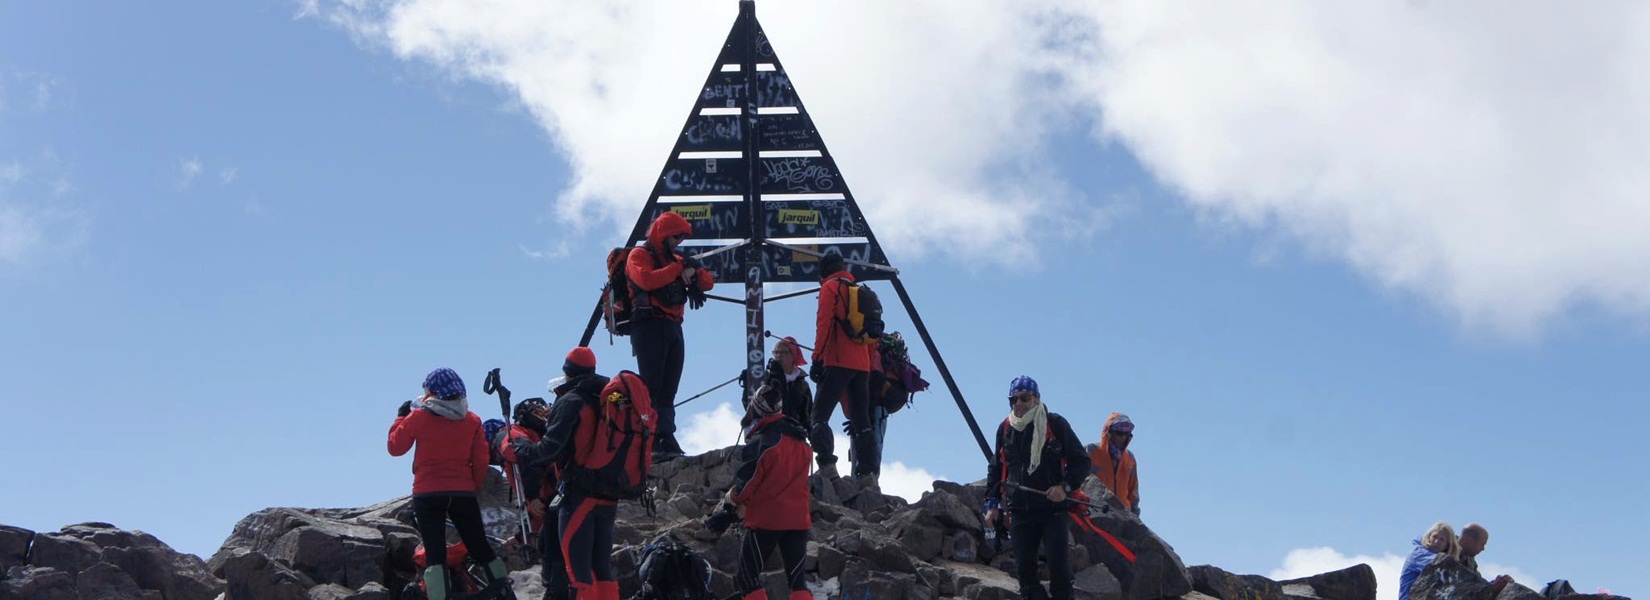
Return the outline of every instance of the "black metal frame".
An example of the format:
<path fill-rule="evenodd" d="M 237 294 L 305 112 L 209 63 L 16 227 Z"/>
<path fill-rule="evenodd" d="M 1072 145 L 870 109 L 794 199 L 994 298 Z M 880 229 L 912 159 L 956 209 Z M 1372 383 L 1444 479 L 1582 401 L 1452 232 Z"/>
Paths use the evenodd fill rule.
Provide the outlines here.
<path fill-rule="evenodd" d="M 770 81 L 783 78 L 784 93 L 809 128 L 805 131 L 820 152 L 819 163 L 833 169 L 835 165 L 803 109 L 755 17 L 754 0 L 740 0 L 740 12 L 706 84 L 707 96 L 713 82 L 729 80 L 721 66 L 736 63 L 743 85 L 744 103 L 739 108 L 739 138 L 745 169 L 741 202 L 748 233 L 746 241 L 698 254 L 704 257 L 741 249 L 743 259 L 738 263 L 745 285 L 744 300 L 712 295 L 711 299 L 744 305 L 746 314 L 747 377 L 753 390 L 765 370 L 764 303 L 815 293 L 818 288 L 764 298 L 765 252 L 768 248 L 821 257 L 822 252 L 767 239 L 767 210 L 763 205 L 762 147 L 765 130 L 759 99 L 765 92 L 757 90 L 759 65 L 771 63 L 777 73 Z M 848 263 L 869 268 L 862 280 L 889 279 L 985 457 L 990 460 L 991 448 L 908 293 L 895 268 L 890 265 L 844 182 L 840 192 L 846 200 L 844 208 L 868 242 L 867 260 L 848 259 Z M 626 247 L 645 241 L 645 232 L 660 208 L 660 196 L 668 193 L 666 185 L 688 144 L 686 130 L 694 126 L 703 106 L 696 102 L 684 131 L 629 236 Z M 603 317 L 600 298 L 580 340 L 580 346 L 588 346 Z M 705 172 L 714 173 L 715 160 L 707 160 Z"/>

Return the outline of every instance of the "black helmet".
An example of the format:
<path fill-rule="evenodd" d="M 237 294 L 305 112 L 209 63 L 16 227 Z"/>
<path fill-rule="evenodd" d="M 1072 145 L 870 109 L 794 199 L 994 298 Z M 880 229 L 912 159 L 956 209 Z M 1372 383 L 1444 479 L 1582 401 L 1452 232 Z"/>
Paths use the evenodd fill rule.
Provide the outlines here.
<path fill-rule="evenodd" d="M 531 415 L 534 411 L 546 407 L 547 405 L 544 399 L 539 397 L 532 397 L 517 403 L 512 414 L 512 419 L 519 423 Z"/>

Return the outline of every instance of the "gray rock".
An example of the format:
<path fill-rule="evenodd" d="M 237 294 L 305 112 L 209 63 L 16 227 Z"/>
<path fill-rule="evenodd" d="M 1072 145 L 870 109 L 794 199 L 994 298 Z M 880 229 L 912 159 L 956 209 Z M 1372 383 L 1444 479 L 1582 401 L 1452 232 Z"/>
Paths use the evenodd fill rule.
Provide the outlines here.
<path fill-rule="evenodd" d="M 944 529 L 938 520 L 925 511 L 915 510 L 902 513 L 884 523 L 890 534 L 898 540 L 915 560 L 932 561 L 940 556 L 944 534 Z"/>
<path fill-rule="evenodd" d="M 1134 515 L 1126 511 L 1113 510 L 1102 513 L 1091 512 L 1089 516 L 1097 526 L 1116 537 L 1138 557 L 1132 567 L 1133 583 L 1128 595 L 1131 600 L 1149 600 L 1172 596 L 1180 596 L 1193 591 L 1190 574 L 1173 548 L 1149 529 Z M 1115 555 L 1115 550 L 1100 536 L 1073 528 L 1073 540 L 1087 548 L 1091 562 L 1097 562 L 1102 557 Z M 1091 477 L 1083 485 L 1084 492 L 1101 504 L 1112 498 L 1111 492 L 1096 479 Z"/>
<path fill-rule="evenodd" d="M 169 600 L 212 600 L 225 590 L 225 582 L 211 574 L 202 560 L 195 555 L 176 552 L 157 540 L 153 546 L 124 548 L 120 547 L 107 547 L 102 550 L 102 559 L 114 565 L 132 577 L 141 588 L 148 590 L 157 590 Z"/>
<path fill-rule="evenodd" d="M 105 562 L 100 562 L 79 573 L 76 583 L 79 599 L 84 600 L 145 600 L 149 598 L 162 598 L 161 592 L 152 590 L 143 590 L 132 577 L 112 564 Z"/>
<path fill-rule="evenodd" d="M 26 564 L 30 544 L 35 534 L 33 531 L 18 527 L 0 525 L 0 574 L 15 566 Z"/>
<path fill-rule="evenodd" d="M 320 583 L 336 583 L 351 589 L 370 582 L 384 580 L 386 555 L 383 535 L 376 529 L 334 521 L 318 521 L 313 525 L 300 526 L 287 532 L 278 541 L 272 558 L 283 561 Z"/>
<path fill-rule="evenodd" d="M 1103 565 L 1095 565 L 1076 572 L 1074 578 L 1074 599 L 1079 600 L 1122 600 L 1122 593 L 1120 584 Z"/>
<path fill-rule="evenodd" d="M 31 565 L 52 568 L 67 574 L 73 579 L 75 575 L 101 561 L 102 550 L 95 543 L 59 533 L 42 533 L 35 536 L 30 551 L 29 561 Z"/>
<path fill-rule="evenodd" d="M 947 529 L 960 529 L 977 535 L 983 533 L 983 520 L 977 506 L 969 504 L 961 497 L 950 491 L 938 490 L 926 493 L 913 507 L 922 512 L 929 514 Z"/>
<path fill-rule="evenodd" d="M 846 563 L 846 557 L 843 552 L 834 547 L 827 545 L 810 545 L 817 549 L 816 553 L 818 558 L 818 574 L 821 579 L 831 579 L 841 575 Z"/>
<path fill-rule="evenodd" d="M 370 582 L 365 585 L 361 586 L 355 593 L 344 600 L 391 600 L 394 596 L 389 588 L 378 582 Z"/>
<path fill-rule="evenodd" d="M 1283 588 L 1279 583 L 1258 575 L 1237 575 L 1209 565 L 1200 565 L 1188 568 L 1192 578 L 1193 588 L 1198 592 L 1223 600 L 1285 600 Z"/>
<path fill-rule="evenodd" d="M 1375 600 L 1377 592 L 1377 582 L 1372 568 L 1366 564 L 1359 564 L 1347 568 L 1298 579 L 1287 580 L 1278 582 L 1285 587 L 1285 594 L 1290 593 L 1287 588 L 1296 585 L 1304 585 L 1310 587 L 1313 596 L 1326 600 Z"/>
<path fill-rule="evenodd" d="M 248 551 L 226 559 L 221 567 L 226 583 L 226 600 L 308 600 L 307 590 L 317 584 L 304 574 L 272 560 L 262 553 Z"/>
<path fill-rule="evenodd" d="M 0 581 L 0 598 L 23 600 L 78 600 L 74 575 L 55 568 L 35 565 L 20 565 L 8 569 L 5 579 Z"/>
<path fill-rule="evenodd" d="M 344 600 L 354 595 L 354 590 L 344 586 L 334 583 L 327 583 L 310 588 L 307 592 L 307 598 L 310 600 Z"/>

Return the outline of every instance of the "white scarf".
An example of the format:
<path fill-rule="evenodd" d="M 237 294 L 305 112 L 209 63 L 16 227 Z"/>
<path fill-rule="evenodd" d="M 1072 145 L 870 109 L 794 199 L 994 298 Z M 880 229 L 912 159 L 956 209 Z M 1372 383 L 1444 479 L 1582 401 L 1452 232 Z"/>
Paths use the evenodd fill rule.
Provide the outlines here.
<path fill-rule="evenodd" d="M 1026 412 L 1024 416 L 1017 416 L 1011 412 L 1009 419 L 1010 426 L 1016 431 L 1024 431 L 1028 424 L 1032 426 L 1031 454 L 1027 471 L 1028 473 L 1035 472 L 1040 464 L 1041 456 L 1046 440 L 1047 432 L 1047 414 L 1046 405 L 1040 402 Z"/>

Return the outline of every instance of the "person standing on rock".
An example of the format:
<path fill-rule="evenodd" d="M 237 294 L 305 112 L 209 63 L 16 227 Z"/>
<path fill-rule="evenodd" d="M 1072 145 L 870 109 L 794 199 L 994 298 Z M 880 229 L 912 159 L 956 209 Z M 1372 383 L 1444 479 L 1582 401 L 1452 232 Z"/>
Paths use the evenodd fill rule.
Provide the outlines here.
<path fill-rule="evenodd" d="M 1138 517 L 1140 512 L 1137 465 L 1134 455 L 1128 448 L 1133 436 L 1134 424 L 1126 414 L 1113 412 L 1104 424 L 1101 442 L 1088 446 L 1092 473 L 1109 489 L 1124 508 Z"/>
<path fill-rule="evenodd" d="M 554 390 L 559 396 L 552 406 L 544 439 L 534 445 L 517 440 L 513 449 L 529 469 L 558 465 L 562 474 L 558 516 L 560 550 L 566 564 L 571 600 L 619 600 L 619 588 L 611 563 L 618 498 L 610 482 L 599 472 L 596 455 L 610 442 L 620 442 L 618 421 L 603 420 L 602 416 L 623 403 L 648 404 L 646 383 L 635 373 L 622 372 L 611 380 L 595 373 L 596 359 L 587 347 L 572 349 L 563 365 L 567 380 Z M 633 436 L 622 440 L 621 444 L 646 443 Z"/>
<path fill-rule="evenodd" d="M 1409 593 L 1417 579 L 1425 568 L 1444 556 L 1459 558 L 1460 546 L 1452 527 L 1445 522 L 1437 522 L 1421 538 L 1413 541 L 1415 547 L 1402 565 L 1398 594 L 1399 600 L 1409 600 Z"/>
<path fill-rule="evenodd" d="M 681 242 L 692 234 L 692 225 L 675 211 L 664 211 L 649 226 L 646 243 L 631 250 L 626 265 L 626 276 L 634 287 L 636 308 L 633 312 L 630 337 L 640 376 L 646 382 L 654 410 L 659 420 L 654 452 L 661 459 L 673 458 L 684 454 L 675 435 L 676 430 L 674 405 L 685 361 L 685 344 L 682 327 L 686 306 L 701 307 L 705 297 L 703 293 L 714 286 L 714 276 L 691 257 L 685 259 L 676 252 Z"/>
<path fill-rule="evenodd" d="M 1002 510 L 1008 511 L 1011 520 L 1010 531 L 1021 597 L 1030 600 L 1068 600 L 1072 599 L 1073 577 L 1068 556 L 1067 495 L 1080 487 L 1090 470 L 1089 456 L 1067 421 L 1059 415 L 1049 412 L 1041 401 L 1038 383 L 1029 376 L 1019 376 L 1010 383 L 1009 398 L 1013 411 L 998 428 L 987 480 L 987 522 L 998 522 Z M 1038 577 L 1038 549 L 1040 545 L 1047 560 L 1050 577 L 1049 587 L 1045 590 Z"/>
<path fill-rule="evenodd" d="M 838 403 L 843 401 L 845 416 L 850 424 L 850 438 L 854 476 L 875 479 L 881 471 L 871 419 L 869 379 L 871 347 L 855 341 L 840 323 L 848 318 L 849 292 L 855 281 L 841 254 L 826 254 L 820 261 L 821 284 L 816 320 L 816 334 L 813 358 L 818 376 L 813 379 L 819 385 L 812 416 L 809 438 L 816 453 L 820 472 L 828 478 L 836 478 L 838 457 L 834 453 L 834 441 L 830 421 Z"/>
<path fill-rule="evenodd" d="M 1486 528 L 1479 523 L 1470 523 L 1462 528 L 1459 538 L 1460 554 L 1460 561 L 1464 567 L 1481 576 L 1476 558 L 1485 549 L 1489 536 Z M 1510 576 L 1502 574 L 1490 582 L 1497 595 L 1508 584 L 1514 582 Z"/>
<path fill-rule="evenodd" d="M 392 456 L 401 456 L 414 449 L 413 467 L 414 477 L 411 504 L 416 525 L 427 554 L 434 557 L 444 556 L 446 547 L 446 520 L 451 520 L 471 557 L 484 566 L 488 590 L 495 593 L 509 585 L 509 571 L 486 537 L 477 494 L 485 480 L 489 456 L 481 419 L 468 409 L 466 390 L 461 377 L 451 369 L 441 368 L 428 373 L 423 384 L 423 393 L 416 399 L 402 404 L 388 434 L 387 449 Z M 431 600 L 446 600 L 448 574 L 443 564 L 432 564 L 425 569 L 423 576 Z"/>
<path fill-rule="evenodd" d="M 707 518 L 706 528 L 724 530 L 735 518 L 736 506 L 743 506 L 746 531 L 741 547 L 736 583 L 743 600 L 768 600 L 761 576 L 766 558 L 778 546 L 784 564 L 790 600 L 812 600 L 813 596 L 805 586 L 803 566 L 811 524 L 808 472 L 812 453 L 806 443 L 804 430 L 782 411 L 784 398 L 781 391 L 763 385 L 752 395 L 744 421 L 746 444 L 739 449 L 739 461 L 733 485 L 713 515 Z"/>
<path fill-rule="evenodd" d="M 541 579 L 545 588 L 544 600 L 566 600 L 569 586 L 565 562 L 562 558 L 559 543 L 559 529 L 557 516 L 549 506 L 555 497 L 559 479 L 559 468 L 553 463 L 541 468 L 525 468 L 512 445 L 518 439 L 528 443 L 538 443 L 547 432 L 549 407 L 542 398 L 530 398 L 517 404 L 512 415 L 515 422 L 499 443 L 507 478 L 513 489 L 518 483 L 530 517 L 530 529 L 536 536 L 535 544 L 541 559 Z"/>

